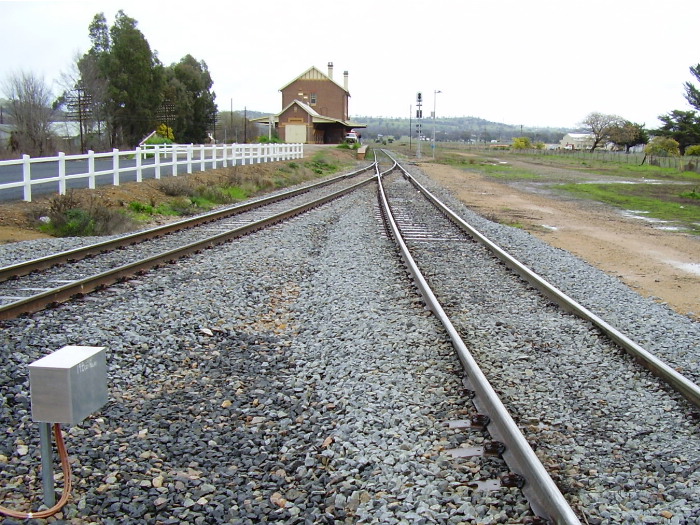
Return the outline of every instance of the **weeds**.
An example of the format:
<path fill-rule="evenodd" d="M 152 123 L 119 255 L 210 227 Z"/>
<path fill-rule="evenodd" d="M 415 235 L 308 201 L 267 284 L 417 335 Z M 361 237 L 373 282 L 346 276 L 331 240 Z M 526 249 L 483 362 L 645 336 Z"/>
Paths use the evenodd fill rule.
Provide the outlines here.
<path fill-rule="evenodd" d="M 158 180 L 152 188 L 160 193 L 158 197 L 151 196 L 148 202 L 132 201 L 120 201 L 114 206 L 97 194 L 69 191 L 66 195 L 52 197 L 47 208 L 34 215 L 40 230 L 54 236 L 84 236 L 117 234 L 136 229 L 140 223 L 151 221 L 157 216 L 173 217 L 178 216 L 190 216 L 210 210 L 217 206 L 235 203 L 277 188 L 286 187 L 338 171 L 339 165 L 322 152 L 318 152 L 310 160 L 279 163 L 276 167 L 252 165 L 243 167 L 235 166 L 220 169 L 214 174 L 197 174 L 179 177 L 170 177 Z M 164 197 L 164 202 L 157 202 Z"/>
<path fill-rule="evenodd" d="M 74 192 L 70 191 L 63 195 L 58 195 L 49 200 L 49 209 L 42 216 L 47 218 L 42 220 L 39 229 L 45 233 L 57 237 L 110 235 L 123 233 L 134 229 L 137 223 L 120 210 L 111 207 L 97 195 L 91 194 L 81 200 Z"/>

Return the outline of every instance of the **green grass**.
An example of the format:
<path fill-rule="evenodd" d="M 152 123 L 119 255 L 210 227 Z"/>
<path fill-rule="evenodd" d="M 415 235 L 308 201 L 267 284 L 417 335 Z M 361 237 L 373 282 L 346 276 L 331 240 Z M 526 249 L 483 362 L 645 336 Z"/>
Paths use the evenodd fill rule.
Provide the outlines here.
<path fill-rule="evenodd" d="M 606 203 L 621 209 L 645 212 L 645 216 L 676 223 L 680 227 L 695 233 L 700 233 L 700 202 L 692 194 L 698 195 L 694 190 L 686 191 L 687 186 L 676 184 L 631 184 L 609 183 L 585 183 L 583 184 L 568 184 L 556 185 L 555 188 L 568 192 L 578 197 L 590 199 Z"/>
<path fill-rule="evenodd" d="M 486 176 L 503 180 L 519 180 L 536 179 L 540 176 L 533 170 L 522 168 L 517 168 L 507 163 L 502 163 L 498 160 L 479 157 L 467 157 L 448 154 L 438 159 L 438 162 L 446 165 L 479 173 Z"/>
<path fill-rule="evenodd" d="M 121 203 L 124 207 L 116 208 L 94 196 L 82 198 L 73 192 L 52 199 L 48 209 L 40 214 L 50 219 L 37 225 L 40 230 L 53 236 L 74 236 L 103 235 L 126 232 L 137 228 L 139 224 L 152 220 L 154 216 L 188 216 L 210 210 L 218 205 L 235 203 L 277 188 L 283 188 L 332 174 L 343 167 L 322 151 L 315 154 L 310 160 L 281 163 L 275 170 L 240 170 L 234 166 L 217 177 L 203 180 L 196 177 L 176 177 L 161 179 L 158 183 L 158 190 L 168 198 L 159 204 L 153 201 L 147 203 L 136 201 Z"/>
<path fill-rule="evenodd" d="M 690 171 L 681 172 L 674 168 L 660 167 L 647 164 L 639 164 L 600 160 L 593 157 L 585 159 L 568 155 L 552 155 L 512 154 L 507 157 L 514 157 L 519 160 L 539 165 L 551 166 L 569 169 L 587 173 L 593 173 L 607 176 L 616 177 L 673 180 L 700 181 L 700 174 Z"/>

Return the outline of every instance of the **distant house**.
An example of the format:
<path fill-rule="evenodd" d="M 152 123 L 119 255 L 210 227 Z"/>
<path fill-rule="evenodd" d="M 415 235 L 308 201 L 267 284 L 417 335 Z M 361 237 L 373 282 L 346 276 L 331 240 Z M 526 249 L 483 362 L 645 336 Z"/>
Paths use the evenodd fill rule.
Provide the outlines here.
<path fill-rule="evenodd" d="M 349 119 L 348 106 L 350 95 L 348 88 L 348 72 L 344 71 L 344 82 L 342 86 L 333 79 L 333 63 L 328 63 L 328 75 L 313 66 L 280 89 L 282 96 L 282 109 L 280 113 L 251 120 L 255 122 L 273 126 L 281 140 L 288 143 L 331 144 L 342 143 L 348 133 L 357 128 L 366 128 L 365 124 L 353 122 Z"/>
<path fill-rule="evenodd" d="M 586 149 L 590 149 L 593 145 L 594 139 L 594 135 L 589 133 L 568 133 L 560 140 L 560 147 L 564 149 L 571 149 L 575 150 Z"/>

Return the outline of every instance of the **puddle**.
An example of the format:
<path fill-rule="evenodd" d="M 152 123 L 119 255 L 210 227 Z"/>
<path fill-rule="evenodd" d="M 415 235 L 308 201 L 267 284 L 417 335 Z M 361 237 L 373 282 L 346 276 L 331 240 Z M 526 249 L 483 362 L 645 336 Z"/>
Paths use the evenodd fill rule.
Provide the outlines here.
<path fill-rule="evenodd" d="M 669 184 L 668 180 L 665 182 L 661 180 L 650 179 L 634 180 L 612 180 L 608 179 L 598 180 L 595 179 L 582 182 L 582 184 L 597 184 L 601 185 L 610 184 L 625 184 L 629 185 L 648 184 L 652 185 Z"/>
<path fill-rule="evenodd" d="M 668 221 L 646 216 L 650 212 L 642 210 L 622 210 L 622 215 L 627 218 L 638 219 L 654 224 L 666 224 Z"/>
<path fill-rule="evenodd" d="M 683 227 L 673 225 L 673 222 L 655 218 L 646 216 L 650 212 L 643 210 L 625 210 L 620 213 L 624 218 L 638 219 L 646 222 L 661 230 L 674 232 L 679 231 L 684 231 Z"/>
<path fill-rule="evenodd" d="M 667 261 L 668 263 L 677 268 L 692 274 L 696 275 L 700 275 L 700 263 L 685 263 L 674 261 Z"/>

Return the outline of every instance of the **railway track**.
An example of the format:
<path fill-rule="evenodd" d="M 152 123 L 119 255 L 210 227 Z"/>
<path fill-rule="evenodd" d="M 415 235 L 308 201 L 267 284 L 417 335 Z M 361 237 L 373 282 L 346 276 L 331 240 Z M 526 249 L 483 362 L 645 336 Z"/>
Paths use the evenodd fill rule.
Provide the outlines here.
<path fill-rule="evenodd" d="M 404 259 L 429 308 L 438 316 L 448 332 L 469 377 L 469 388 L 477 393 L 475 405 L 495 423 L 492 433 L 505 443 L 504 456 L 510 467 L 530 485 L 528 497 L 537 513 L 557 523 L 578 523 L 578 519 L 525 442 L 508 412 L 511 411 L 541 450 L 555 450 L 557 441 L 548 443 L 543 430 L 557 420 L 556 411 L 542 409 L 550 400 L 562 398 L 561 388 L 567 389 L 563 397 L 578 401 L 590 397 L 578 391 L 582 384 L 589 388 L 600 380 L 616 381 L 618 388 L 625 389 L 630 378 L 640 373 L 635 367 L 640 363 L 661 380 L 662 388 L 671 388 L 686 398 L 692 405 L 674 401 L 676 416 L 681 421 L 700 407 L 700 387 L 675 369 L 689 370 L 697 378 L 692 362 L 698 359 L 695 353 L 664 356 L 674 360 L 672 365 L 643 348 L 533 272 L 456 215 L 425 188 L 402 166 L 396 166 L 401 175 L 387 177 L 381 199 L 385 199 L 383 213 L 392 217 L 392 235 L 398 239 Z M 571 312 L 581 319 L 574 322 L 583 336 L 574 342 L 579 345 L 577 352 L 599 354 L 601 344 L 613 362 L 603 374 L 594 370 L 587 379 L 577 379 L 568 384 L 561 382 L 559 358 L 550 359 L 550 368 L 542 368 L 534 363 L 541 355 L 566 344 L 566 338 L 556 338 L 556 331 L 572 331 Z M 591 407 L 580 406 L 580 426 L 584 442 L 599 442 L 602 413 L 614 420 L 628 418 L 629 411 L 644 410 L 646 406 L 643 402 L 619 410 L 597 411 Z M 469 349 L 486 346 L 478 339 L 487 337 L 488 330 L 502 331 L 502 326 L 512 328 L 510 345 L 518 349 L 516 355 L 504 348 L 499 352 L 476 351 L 478 361 L 486 366 L 494 387 L 487 382 Z M 534 369 L 540 376 L 534 390 L 542 392 L 534 412 L 531 399 L 526 406 L 518 406 L 517 385 L 529 385 Z M 525 321 L 519 314 L 517 322 L 535 326 L 536 338 L 522 331 L 525 341 L 517 342 L 519 329 L 513 329 L 505 310 L 526 311 Z M 586 476 L 565 479 L 557 476 L 559 484 L 565 487 L 582 486 L 587 483 Z M 487 311 L 488 325 L 480 325 L 473 314 L 482 308 Z M 698 455 L 684 445 L 678 445 L 678 451 L 685 450 L 692 464 L 698 465 Z M 533 306 L 533 298 L 520 299 L 535 290 L 541 294 L 538 306 Z M 475 275 L 487 274 L 487 290 L 467 283 L 484 282 L 484 278 Z M 496 288 L 500 288 L 500 305 L 488 297 Z M 468 444 L 452 452 L 457 456 L 470 453 Z M 519 370 L 505 379 L 504 364 Z M 542 460 L 551 466 L 558 461 L 541 452 Z M 496 390 L 509 401 L 507 411 L 501 404 Z M 549 319 L 543 328 L 537 329 L 543 318 L 554 316 L 556 321 Z M 456 267 L 470 267 L 470 272 L 454 272 Z M 697 444 L 697 433 L 691 430 L 689 439 Z M 590 333 L 594 330 L 608 340 L 604 342 Z M 632 356 L 633 360 L 620 356 L 620 348 Z M 585 369 L 578 369 L 576 375 L 586 376 Z M 650 428 L 641 432 L 653 433 L 657 430 Z M 446 304 L 444 310 L 436 295 Z M 435 293 L 427 281 L 435 285 Z M 496 346 L 506 347 L 500 340 Z M 484 263 L 484 256 L 493 260 Z M 431 276 L 427 280 L 421 272 Z M 649 385 L 648 390 L 659 388 Z"/>
<path fill-rule="evenodd" d="M 603 338 L 588 318 L 582 321 L 554 306 L 551 295 L 542 296 L 515 274 L 510 264 L 495 258 L 419 194 L 408 170 L 399 174 L 393 161 L 381 162 L 383 178 L 349 173 L 342 189 L 328 188 L 321 199 L 308 195 L 301 206 L 284 205 L 284 211 L 267 209 L 262 220 L 256 211 L 232 210 L 236 217 L 209 224 L 199 240 L 175 240 L 201 259 L 199 251 L 345 195 L 354 204 L 333 217 L 307 223 L 294 241 L 259 242 L 248 256 L 226 255 L 217 263 L 182 265 L 178 249 L 157 245 L 147 257 L 150 266 L 175 261 L 162 272 L 176 283 L 203 281 L 215 309 L 201 315 L 182 297 L 163 312 L 151 305 L 142 333 L 159 332 L 163 341 L 144 343 L 128 312 L 126 327 L 115 321 L 92 322 L 80 302 L 44 316 L 72 334 L 71 322 L 125 333 L 114 354 L 115 421 L 130 410 L 140 414 L 163 393 L 166 400 L 143 426 L 162 444 L 181 440 L 206 443 L 204 454 L 188 463 L 199 482 L 204 455 L 212 455 L 215 467 L 234 463 L 236 471 L 251 468 L 247 483 L 236 479 L 237 492 L 251 495 L 227 506 L 238 516 L 252 515 L 259 493 L 276 477 L 261 476 L 259 461 L 237 461 L 246 454 L 275 458 L 266 469 L 295 487 L 309 484 L 306 509 L 326 508 L 325 518 L 355 515 L 369 519 L 400 512 L 402 498 L 372 511 L 372 500 L 382 501 L 391 490 L 369 477 L 366 487 L 379 486 L 371 497 L 356 488 L 359 481 L 396 463 L 400 468 L 389 479 L 403 480 L 403 491 L 417 498 L 409 464 L 417 463 L 415 477 L 435 468 L 422 465 L 434 453 L 418 442 L 449 442 L 437 485 L 427 481 L 423 495 L 436 491 L 452 495 L 440 505 L 414 507 L 437 523 L 451 512 L 478 519 L 477 512 L 501 508 L 499 522 L 523 514 L 517 503 L 520 487 L 533 508 L 528 523 L 605 523 L 600 491 L 642 492 L 669 479 L 654 475 L 658 461 L 674 465 L 677 484 L 693 483 L 693 462 L 697 460 L 698 428 L 688 417 L 693 408 Z M 360 328 L 354 336 L 349 327 L 381 308 L 381 296 L 393 296 L 390 305 L 406 303 L 404 284 L 364 291 L 359 275 L 387 278 L 382 263 L 351 246 L 353 237 L 368 237 L 350 230 L 319 241 L 315 235 L 338 222 L 354 226 L 368 221 L 361 213 L 376 179 L 387 206 L 381 213 L 402 250 L 402 257 L 430 310 L 438 317 L 467 372 L 463 392 L 445 392 L 443 430 L 432 429 L 414 415 L 426 406 L 424 400 L 399 412 L 390 412 L 415 396 L 409 385 L 397 383 L 385 391 L 379 386 L 399 367 L 402 379 L 421 369 L 413 383 L 423 388 L 436 381 L 452 386 L 454 372 L 439 377 L 441 365 L 449 362 L 444 334 L 431 336 L 429 319 L 400 320 L 399 328 Z M 656 422 L 668 427 L 664 450 L 645 423 L 633 427 L 628 419 L 659 403 Z M 295 321 L 289 306 L 301 293 L 294 281 L 307 279 L 312 267 L 316 273 L 306 300 L 320 305 L 301 308 Z M 99 440 L 117 457 L 120 437 L 97 422 L 94 429 L 75 431 Z M 156 472 L 167 472 L 161 463 L 178 464 L 153 442 L 143 454 Z M 408 360 L 382 353 L 383 339 L 393 340 L 394 348 L 424 348 L 426 355 Z M 177 295 L 176 286 L 153 284 L 140 292 L 146 302 L 161 303 L 163 295 Z M 195 506 L 178 497 L 172 500 L 179 520 L 208 507 L 206 493 Z M 207 415 L 223 396 L 242 410 L 241 415 Z M 267 516 L 286 511 L 295 491 L 269 497 L 275 503 Z M 39 289 L 52 276 L 31 271 L 21 286 Z M 608 400 L 595 383 L 617 381 L 620 398 Z M 104 267 L 129 267 L 124 277 L 141 270 L 124 262 L 121 248 Z M 35 332 L 41 321 L 21 318 L 4 325 Z M 303 259 L 305 253 L 317 253 L 326 242 L 331 243 L 325 264 Z M 126 464 L 123 468 L 138 471 L 127 476 L 148 487 L 151 473 Z M 179 473 L 169 492 L 184 494 L 188 477 Z M 241 435 L 234 448 L 221 455 L 217 449 L 233 435 Z M 278 427 L 269 411 L 279 404 L 279 413 L 301 414 L 296 418 L 280 415 Z M 272 276 L 286 259 L 294 260 L 272 284 Z M 394 451 L 380 436 L 394 439 L 407 433 Z M 171 405 L 184 396 L 185 410 L 172 414 Z M 272 373 L 288 359 L 292 364 L 280 378 Z M 358 434 L 369 428 L 365 446 L 354 444 Z M 475 409 L 456 408 L 472 394 Z M 306 413 L 315 406 L 311 427 L 305 426 Z M 40 309 L 24 305 L 8 308 L 16 312 Z M 133 289 L 144 287 L 146 277 L 134 280 Z M 275 257 L 274 242 L 288 250 Z M 319 328 L 306 327 L 307 320 L 315 317 Z M 196 363 L 193 369 L 179 369 L 181 362 Z M 392 416 L 382 416 L 376 409 L 384 405 Z M 255 251 L 265 251 L 266 257 L 254 261 Z M 386 240 L 371 239 L 371 245 L 386 245 Z M 405 519 L 418 519 L 418 512 L 408 512 Z M 171 455 L 189 457 L 187 448 Z M 188 328 L 175 338 L 175 326 Z M 65 266 L 48 271 L 65 275 Z M 249 405 L 238 400 L 250 392 Z M 230 484 L 233 471 L 221 475 Z M 72 290 L 65 299 L 84 292 Z M 625 447 L 633 443 L 632 458 Z"/>
<path fill-rule="evenodd" d="M 34 312 L 109 285 L 154 267 L 231 240 L 319 206 L 371 181 L 366 174 L 375 170 L 372 166 L 301 187 L 169 224 L 68 251 L 58 253 L 0 268 L 0 319 L 7 319 L 21 314 Z M 125 257 L 132 261 L 124 264 Z"/>

